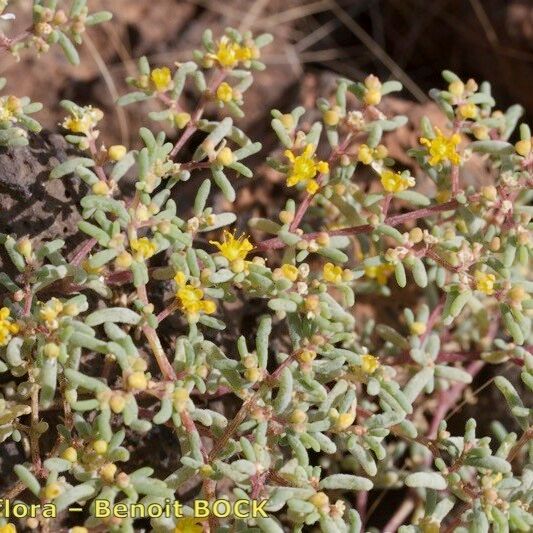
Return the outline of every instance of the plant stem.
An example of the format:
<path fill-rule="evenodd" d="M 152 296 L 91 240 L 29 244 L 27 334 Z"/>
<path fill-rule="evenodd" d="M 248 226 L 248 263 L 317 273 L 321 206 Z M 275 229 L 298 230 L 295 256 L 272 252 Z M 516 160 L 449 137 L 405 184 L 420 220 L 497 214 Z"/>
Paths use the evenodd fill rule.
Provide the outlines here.
<path fill-rule="evenodd" d="M 190 121 L 174 146 L 169 155 L 171 158 L 175 157 L 193 134 L 197 131 L 198 127 L 197 123 L 202 118 L 209 95 L 215 92 L 218 87 L 223 81 L 227 74 L 225 70 L 219 70 L 213 79 L 208 89 L 204 93 L 204 94 L 200 100 L 196 109 L 192 116 Z"/>
<path fill-rule="evenodd" d="M 451 201 L 429 207 L 416 210 L 403 214 L 394 215 L 386 218 L 384 223 L 390 226 L 397 226 L 411 220 L 416 220 L 436 213 L 448 211 L 460 205 L 455 199 Z M 359 234 L 370 233 L 376 228 L 370 224 L 365 224 L 336 230 L 332 230 L 327 232 L 329 236 L 349 236 Z M 259 243 L 256 248 L 259 250 L 267 250 L 280 249 L 286 246 L 279 238 L 276 237 Z M 316 238 L 321 232 L 314 232 L 305 234 L 300 237 L 305 240 L 311 240 Z"/>

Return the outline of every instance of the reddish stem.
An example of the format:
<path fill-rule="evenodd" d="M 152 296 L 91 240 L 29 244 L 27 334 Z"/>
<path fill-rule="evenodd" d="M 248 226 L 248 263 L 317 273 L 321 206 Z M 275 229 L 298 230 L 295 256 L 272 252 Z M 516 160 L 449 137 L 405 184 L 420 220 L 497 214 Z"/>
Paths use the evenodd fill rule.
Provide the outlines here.
<path fill-rule="evenodd" d="M 384 223 L 390 226 L 397 226 L 405 222 L 422 218 L 436 213 L 450 210 L 460 205 L 456 200 L 452 200 L 442 204 L 438 204 L 433 206 L 412 211 L 404 214 L 393 215 L 385 219 Z M 347 236 L 372 232 L 376 228 L 370 224 L 363 224 L 365 225 L 354 226 L 331 231 L 327 232 L 329 236 Z M 284 248 L 286 244 L 276 237 L 259 243 L 255 249 L 262 250 L 270 250 Z M 314 240 L 321 232 L 312 232 L 300 236 L 306 240 Z"/>

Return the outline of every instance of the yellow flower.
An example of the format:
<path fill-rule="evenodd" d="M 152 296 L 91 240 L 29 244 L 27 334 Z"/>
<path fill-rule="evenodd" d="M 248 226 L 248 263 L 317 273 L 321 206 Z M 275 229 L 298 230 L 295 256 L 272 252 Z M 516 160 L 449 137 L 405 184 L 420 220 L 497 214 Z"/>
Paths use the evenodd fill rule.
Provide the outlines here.
<path fill-rule="evenodd" d="M 108 148 L 107 154 L 111 161 L 119 161 L 125 156 L 127 152 L 127 148 L 123 145 L 113 145 Z"/>
<path fill-rule="evenodd" d="M 49 328 L 56 329 L 57 327 L 57 322 L 56 320 L 58 316 L 63 310 L 63 305 L 61 301 L 56 298 L 51 298 L 39 311 L 39 315 L 40 319 L 44 321 Z"/>
<path fill-rule="evenodd" d="M 411 176 L 406 176 L 401 173 L 386 169 L 381 174 L 381 183 L 384 189 L 388 192 L 401 192 L 406 190 L 406 189 L 415 185 L 415 179 Z"/>
<path fill-rule="evenodd" d="M 385 146 L 380 144 L 375 148 L 370 148 L 367 144 L 362 144 L 359 148 L 357 159 L 364 164 L 369 165 L 376 160 L 383 160 L 388 155 L 388 151 Z"/>
<path fill-rule="evenodd" d="M 259 51 L 254 47 L 239 44 L 230 40 L 227 36 L 223 36 L 218 44 L 216 53 L 212 54 L 208 54 L 208 58 L 215 60 L 222 68 L 233 68 L 240 62 L 245 62 L 250 60 L 259 56 Z"/>
<path fill-rule="evenodd" d="M 219 101 L 224 102 L 230 102 L 233 98 L 233 90 L 231 86 L 227 83 L 223 81 L 218 87 L 216 91 L 216 96 Z"/>
<path fill-rule="evenodd" d="M 151 71 L 150 78 L 157 92 L 164 92 L 170 88 L 172 78 L 170 69 L 167 67 L 163 67 L 161 68 L 157 68 Z"/>
<path fill-rule="evenodd" d="M 178 286 L 176 296 L 180 303 L 182 308 L 187 315 L 189 319 L 196 320 L 201 312 L 208 314 L 213 314 L 216 310 L 216 304 L 212 301 L 203 299 L 204 293 L 202 289 L 195 287 L 186 281 L 185 273 L 179 271 L 174 278 Z"/>
<path fill-rule="evenodd" d="M 341 267 L 328 262 L 324 265 L 323 270 L 323 277 L 325 281 L 332 283 L 340 283 L 343 279 L 342 277 L 343 271 Z"/>
<path fill-rule="evenodd" d="M 81 116 L 77 116 L 73 115 L 65 118 L 62 124 L 64 128 L 69 130 L 74 133 L 87 133 L 91 127 L 91 123 L 90 119 L 87 115 Z"/>
<path fill-rule="evenodd" d="M 211 244 L 217 247 L 222 255 L 230 262 L 234 261 L 238 259 L 245 260 L 249 252 L 253 251 L 253 246 L 246 235 L 244 234 L 236 238 L 234 233 L 229 232 L 228 230 L 224 230 L 222 242 L 214 241 L 210 241 Z"/>
<path fill-rule="evenodd" d="M 318 190 L 319 186 L 314 177 L 319 173 L 325 174 L 329 172 L 329 164 L 324 161 L 316 161 L 314 156 L 315 146 L 309 143 L 305 148 L 301 155 L 297 156 L 290 150 L 286 150 L 284 154 L 289 160 L 291 164 L 286 183 L 290 188 L 301 182 L 305 184 L 308 193 L 313 194 Z"/>
<path fill-rule="evenodd" d="M 476 289 L 488 295 L 492 295 L 494 292 L 494 286 L 496 279 L 495 275 L 488 273 L 480 271 L 475 271 L 475 277 Z"/>
<path fill-rule="evenodd" d="M 87 106 L 86 107 L 80 108 L 79 111 L 73 112 L 70 116 L 66 117 L 61 125 L 66 129 L 67 129 L 74 133 L 87 133 L 103 118 L 104 114 L 100 109 Z"/>
<path fill-rule="evenodd" d="M 530 153 L 532 149 L 532 143 L 531 139 L 522 139 L 515 144 L 515 149 L 518 154 L 523 157 L 527 157 Z"/>
<path fill-rule="evenodd" d="M 7 524 L 0 526 L 0 533 L 16 533 L 16 529 L 15 525 L 11 524 L 12 523 L 7 523 Z"/>
<path fill-rule="evenodd" d="M 281 271 L 284 277 L 288 279 L 293 282 L 297 280 L 299 273 L 298 269 L 295 265 L 285 264 L 281 266 Z"/>
<path fill-rule="evenodd" d="M 431 139 L 423 137 L 420 138 L 420 143 L 428 148 L 430 158 L 428 163 L 432 166 L 436 166 L 442 162 L 447 161 L 457 166 L 461 161 L 461 158 L 456 149 L 461 140 L 460 134 L 455 133 L 448 137 L 442 134 L 441 130 L 435 126 L 435 130 L 437 134 L 435 138 Z"/>
<path fill-rule="evenodd" d="M 378 358 L 370 354 L 362 355 L 361 369 L 367 374 L 372 374 L 380 367 L 380 363 Z"/>
<path fill-rule="evenodd" d="M 14 322 L 10 318 L 10 310 L 6 307 L 2 307 L 0 310 L 0 346 L 4 346 L 8 344 L 13 335 L 19 333 L 20 329 L 19 325 Z"/>
<path fill-rule="evenodd" d="M 177 519 L 175 528 L 173 533 L 203 533 L 203 525 L 202 527 L 201 522 L 198 518 L 188 517 L 183 517 L 178 519 Z"/>
<path fill-rule="evenodd" d="M 157 245 L 152 241 L 146 237 L 143 237 L 139 239 L 133 239 L 130 243 L 131 249 L 135 252 L 135 256 L 136 260 L 144 260 L 149 258 L 153 256 L 157 249 Z"/>
<path fill-rule="evenodd" d="M 394 267 L 389 264 L 382 264 L 374 266 L 365 267 L 365 275 L 371 279 L 375 279 L 381 285 L 386 285 L 387 281 L 390 276 L 394 271 Z"/>
<path fill-rule="evenodd" d="M 474 119 L 476 118 L 478 113 L 478 109 L 476 105 L 472 103 L 467 103 L 469 104 L 463 104 L 458 107 L 458 113 L 461 118 L 466 119 Z"/>
<path fill-rule="evenodd" d="M 356 417 L 355 413 L 348 412 L 339 414 L 334 423 L 334 429 L 338 431 L 342 431 L 346 429 L 351 426 L 354 422 Z"/>
<path fill-rule="evenodd" d="M 43 492 L 43 496 L 47 499 L 51 500 L 57 498 L 63 491 L 62 487 L 56 482 L 54 482 L 44 487 Z"/>
<path fill-rule="evenodd" d="M 365 78 L 364 83 L 366 91 L 363 97 L 364 103 L 368 105 L 377 105 L 381 102 L 382 96 L 381 91 L 382 85 L 379 79 L 374 75 L 370 75 Z"/>

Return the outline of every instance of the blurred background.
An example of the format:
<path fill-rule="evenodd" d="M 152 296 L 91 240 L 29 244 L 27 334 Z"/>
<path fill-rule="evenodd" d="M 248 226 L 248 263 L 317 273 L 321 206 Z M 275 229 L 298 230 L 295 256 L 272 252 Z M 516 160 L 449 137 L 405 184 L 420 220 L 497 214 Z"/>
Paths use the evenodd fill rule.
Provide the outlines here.
<path fill-rule="evenodd" d="M 0 59 L 0 74 L 17 80 L 17 87 L 10 83 L 9 90 L 44 103 L 46 111 L 39 116 L 46 127 L 54 130 L 64 114 L 57 104 L 63 97 L 101 107 L 108 115 L 104 140 L 136 144 L 138 127 L 145 118 L 137 106 L 116 110 L 112 101 L 127 90 L 123 78 L 135 72 L 137 58 L 145 54 L 153 65 L 171 65 L 176 61 L 188 59 L 192 49 L 198 45 L 202 31 L 209 26 L 217 36 L 226 26 L 274 33 L 275 42 L 265 50 L 266 71 L 256 76 L 256 84 L 247 95 L 247 117 L 244 124 L 256 126 L 251 133 L 256 139 L 268 131 L 268 111 L 273 107 L 288 109 L 297 103 L 313 104 L 318 90 L 328 86 L 331 72 L 360 80 L 370 72 L 384 79 L 391 77 L 401 80 L 405 88 L 401 98 L 418 105 L 427 103 L 426 90 L 442 84 L 439 71 L 448 67 L 463 77 L 491 81 L 496 98 L 502 107 L 518 102 L 525 105 L 529 118 L 533 111 L 533 92 L 530 85 L 533 72 L 533 0 L 177 0 L 90 0 L 92 10 L 107 9 L 114 13 L 114 22 L 89 30 L 89 41 L 83 46 L 81 67 L 70 67 L 57 48 L 39 60 L 24 55 L 18 63 L 8 56 Z M 9 10 L 17 14 L 16 24 L 1 22 L 9 34 L 29 24 L 30 0 L 11 0 Z"/>

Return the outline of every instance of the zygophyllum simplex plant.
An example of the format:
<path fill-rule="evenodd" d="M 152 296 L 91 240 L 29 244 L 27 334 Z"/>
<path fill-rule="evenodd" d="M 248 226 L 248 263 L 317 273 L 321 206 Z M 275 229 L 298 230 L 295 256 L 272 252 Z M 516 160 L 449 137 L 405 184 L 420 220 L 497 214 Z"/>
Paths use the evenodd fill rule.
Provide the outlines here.
<path fill-rule="evenodd" d="M 510 141 L 523 109 L 496 110 L 488 83 L 463 82 L 449 70 L 443 73 L 447 88 L 430 91 L 449 123 L 440 130 L 425 117 L 420 125 L 420 142 L 407 153 L 420 169 L 417 179 L 389 156 L 384 135 L 406 125 L 406 116 L 386 116 L 380 107 L 383 97 L 402 88 L 399 83 L 368 76 L 362 83 L 340 78 L 335 96 L 317 101 L 321 119 L 299 127 L 306 110 L 272 111 L 272 125 L 284 150 L 267 160 L 294 193 L 276 219 L 251 219 L 254 237 L 229 229 L 237 215 L 211 207 L 213 182 L 229 202 L 235 201 L 234 176 L 254 177 L 245 161 L 262 148 L 235 125 L 254 70 L 263 68 L 260 51 L 271 39 L 229 29 L 216 39 L 208 30 L 190 62 L 154 68 L 142 57 L 137 76 L 128 80 L 133 90 L 119 99 L 121 106 L 151 99 L 161 106 L 149 118 L 176 126 L 176 143 L 144 126 L 140 132 L 143 148 L 104 147 L 98 137 L 103 112 L 64 101 L 66 138 L 81 154 L 55 167 L 49 179 L 80 177 L 88 187 L 81 203 L 83 244 L 69 256 L 61 239 L 36 243 L 28 236 L 1 235 L 1 241 L 19 275 L 0 277 L 5 289 L 0 317 L 0 371 L 4 374 L 1 405 L 1 439 L 26 443 L 29 461 L 14 468 L 20 481 L 7 492 L 10 499 L 55 504 L 60 512 L 77 502 L 88 510 L 88 518 L 70 531 L 135 531 L 133 517 L 96 518 L 95 500 L 145 504 L 175 501 L 185 483 L 197 487 L 193 498 L 268 499 L 266 518 L 192 518 L 192 499 L 185 501 L 185 516 L 152 518 L 152 531 L 200 532 L 205 531 L 308 531 L 311 525 L 327 533 L 367 531 L 368 494 L 402 490 L 405 499 L 382 530 L 409 532 L 499 532 L 532 530 L 532 413 L 515 385 L 500 375 L 495 381 L 521 430 L 512 433 L 495 419 L 490 437 L 476 435 L 476 420 L 468 420 L 463 433 L 451 435 L 444 420 L 476 373 L 486 364 L 520 366 L 524 388 L 533 389 L 531 317 L 533 283 L 529 277 L 533 152 L 529 127 L 521 124 L 518 137 Z M 85 2 L 74 1 L 69 16 L 52 1 L 35 1 L 33 25 L 22 38 L 3 40 L 14 51 L 32 45 L 40 52 L 57 40 L 71 60 L 76 57 L 69 39 L 78 42 L 85 23 L 109 19 L 107 14 L 86 15 Z M 129 467 L 130 450 L 157 424 L 173 428 L 181 464 L 170 476 L 158 480 L 147 456 L 145 468 Z M 421 299 L 414 309 L 407 308 L 394 326 L 355 319 L 359 294 L 390 297 L 392 285 L 412 292 L 414 283 Z M 2 98 L 2 144 L 20 144 L 26 131 L 40 128 L 27 115 L 39 108 L 23 98 Z M 265 301 L 264 313 L 251 332 L 222 343 L 227 303 L 240 300 L 246 309 Z M 209 173 L 198 185 L 193 207 L 179 203 L 181 183 Z M 170 343 L 159 335 L 170 314 L 182 323 Z M 482 162 L 483 174 L 468 182 L 464 167 L 473 156 Z M 26 520 L 26 525 L 57 530 L 60 524 L 40 516 Z M 63 423 L 54 429 L 45 420 L 49 409 L 62 411 Z M 118 182 L 126 175 L 135 182 L 134 195 L 123 195 Z M 190 110 L 182 91 L 197 89 L 198 107 Z M 361 185 L 360 168 L 377 179 L 368 193 Z M 153 294 L 170 286 L 173 297 L 162 305 Z M 183 156 L 193 134 L 199 140 L 189 161 Z M 431 196 L 415 191 L 417 181 L 431 184 Z M 219 107 L 222 120 L 207 120 L 204 112 Z M 3 518 L 0 532 L 16 531 L 13 522 Z M 43 442 L 56 441 L 44 451 Z"/>

